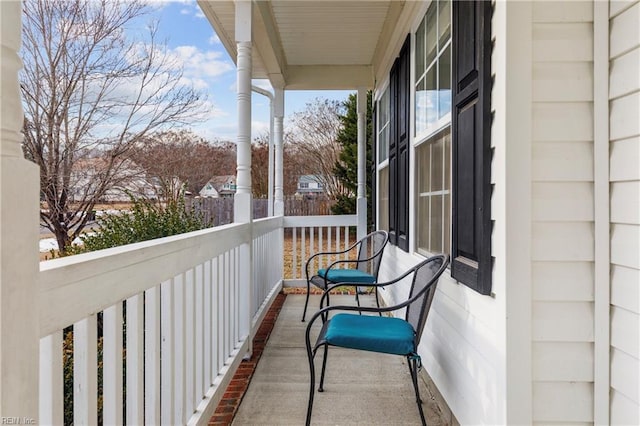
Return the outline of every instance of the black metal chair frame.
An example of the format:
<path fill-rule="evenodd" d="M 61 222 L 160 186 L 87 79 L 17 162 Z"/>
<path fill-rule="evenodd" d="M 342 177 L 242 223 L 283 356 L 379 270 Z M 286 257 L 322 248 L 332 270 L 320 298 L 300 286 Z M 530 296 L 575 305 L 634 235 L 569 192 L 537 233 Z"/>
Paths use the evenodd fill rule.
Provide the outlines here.
<path fill-rule="evenodd" d="M 378 230 L 368 234 L 343 251 L 331 251 L 315 253 L 308 259 L 305 265 L 305 273 L 307 285 L 307 291 L 302 320 L 304 323 L 310 296 L 311 283 L 321 289 L 326 290 L 330 285 L 338 283 L 332 281 L 327 278 L 331 269 L 337 266 L 345 264 L 357 264 L 357 269 L 364 270 L 371 261 L 373 264 L 372 274 L 376 283 L 381 262 L 382 255 L 389 239 L 388 233 L 383 230 Z M 338 255 L 347 253 L 357 248 L 358 250 L 358 257 L 354 260 L 346 259 L 333 261 L 326 269 L 325 277 L 317 275 L 310 276 L 309 268 L 315 258 L 322 256 Z M 369 257 L 363 257 L 366 253 L 367 241 L 374 241 L 379 234 L 382 238 L 382 242 L 378 250 Z M 379 303 L 378 286 L 373 286 L 372 283 L 352 283 L 351 285 L 366 287 L 374 287 L 377 306 L 379 307 Z M 359 298 L 358 291 L 356 291 L 356 300 L 359 307 Z M 326 303 L 329 304 L 329 297 L 327 293 Z M 324 307 L 321 303 L 320 308 Z"/>
<path fill-rule="evenodd" d="M 317 350 L 322 346 L 324 351 L 321 374 L 318 392 L 323 392 L 325 373 L 329 346 L 333 346 L 325 340 L 325 334 L 330 323 L 329 312 L 334 311 L 344 311 L 380 313 L 388 313 L 406 308 L 404 319 L 412 325 L 415 332 L 414 336 L 413 351 L 405 355 L 407 360 L 422 424 L 426 425 L 425 418 L 420 397 L 418 383 L 418 374 L 421 364 L 417 350 L 439 278 L 448 265 L 450 258 L 446 255 L 435 255 L 423 261 L 392 281 L 372 284 L 372 286 L 380 287 L 392 285 L 399 282 L 413 274 L 409 295 L 406 301 L 392 306 L 379 308 L 354 306 L 328 306 L 315 313 L 308 323 L 305 338 L 310 371 L 310 389 L 306 420 L 306 426 L 310 425 L 315 391 L 315 371 L 314 360 Z M 427 283 L 416 291 L 416 281 L 419 271 L 430 264 L 437 261 L 442 262 L 437 270 L 431 275 Z M 312 347 L 310 337 L 313 324 L 320 318 L 324 323 L 314 346 Z M 328 297 L 329 292 L 338 287 L 348 285 L 354 285 L 354 283 L 338 283 L 328 287 L 323 294 L 322 298 Z M 415 317 L 412 313 L 415 308 L 419 309 L 419 315 Z"/>

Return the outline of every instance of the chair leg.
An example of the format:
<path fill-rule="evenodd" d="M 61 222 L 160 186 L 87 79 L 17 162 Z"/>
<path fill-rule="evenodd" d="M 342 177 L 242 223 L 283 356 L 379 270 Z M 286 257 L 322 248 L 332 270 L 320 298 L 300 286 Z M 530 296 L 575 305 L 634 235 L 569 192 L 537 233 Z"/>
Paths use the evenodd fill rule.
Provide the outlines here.
<path fill-rule="evenodd" d="M 321 373 L 320 383 L 319 385 L 318 392 L 322 392 L 324 391 L 323 387 L 325 375 L 326 366 L 327 362 L 328 350 L 328 344 L 324 344 L 324 348 L 323 361 Z"/>
<path fill-rule="evenodd" d="M 356 286 L 356 289 L 355 296 L 356 302 L 358 307 L 360 307 L 359 293 Z M 362 313 L 359 309 L 359 314 L 362 315 Z"/>
<path fill-rule="evenodd" d="M 302 321 L 303 322 L 305 322 L 305 318 L 308 304 L 310 295 L 310 284 L 308 279 L 307 281 L 307 290 L 305 303 L 303 312 Z"/>
<path fill-rule="evenodd" d="M 306 419 L 306 426 L 310 425 L 311 418 L 314 398 L 315 388 L 315 373 L 314 358 L 316 350 L 311 351 L 310 343 L 307 335 L 307 353 L 309 362 L 310 376 L 310 386 Z"/>
<path fill-rule="evenodd" d="M 426 426 L 426 422 L 422 406 L 422 401 L 420 397 L 419 391 L 418 380 L 418 362 L 416 358 L 412 359 L 409 357 L 407 357 L 407 361 L 409 368 L 414 388 L 416 396 L 416 402 L 418 406 L 419 412 L 421 419 L 422 425 Z"/>
<path fill-rule="evenodd" d="M 375 292 L 375 296 L 377 308 L 380 308 L 379 297 L 378 289 L 376 286 L 374 290 Z M 382 316 L 382 312 L 379 312 L 379 316 Z"/>

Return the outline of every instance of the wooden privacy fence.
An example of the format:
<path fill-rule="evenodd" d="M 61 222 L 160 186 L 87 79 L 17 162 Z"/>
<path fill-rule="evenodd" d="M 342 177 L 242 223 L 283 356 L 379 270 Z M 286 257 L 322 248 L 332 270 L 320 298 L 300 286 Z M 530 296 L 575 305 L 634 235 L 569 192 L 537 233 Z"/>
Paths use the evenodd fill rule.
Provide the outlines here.
<path fill-rule="evenodd" d="M 204 220 L 214 226 L 223 225 L 233 223 L 234 211 L 234 202 L 233 198 L 187 198 L 185 204 L 187 209 L 193 209 L 202 215 Z M 284 216 L 304 216 L 331 215 L 331 208 L 336 201 L 322 197 L 300 199 L 291 197 L 285 199 L 284 207 Z M 253 218 L 256 219 L 267 217 L 268 211 L 268 199 L 253 199 Z"/>

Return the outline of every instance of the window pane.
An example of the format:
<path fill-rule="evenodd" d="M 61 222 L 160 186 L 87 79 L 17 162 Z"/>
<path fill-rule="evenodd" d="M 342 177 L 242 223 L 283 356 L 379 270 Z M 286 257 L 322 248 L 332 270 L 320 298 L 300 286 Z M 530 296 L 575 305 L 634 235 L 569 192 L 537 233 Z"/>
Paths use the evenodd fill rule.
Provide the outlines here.
<path fill-rule="evenodd" d="M 439 36 L 440 50 L 450 37 L 451 25 L 451 19 L 450 15 L 451 11 L 450 1 L 446 0 L 440 0 L 439 3 L 439 19 L 438 17 Z"/>
<path fill-rule="evenodd" d="M 439 58 L 439 93 L 438 97 L 439 107 L 439 113 L 438 118 L 442 117 L 451 111 L 451 45 L 450 43 L 444 52 Z"/>
<path fill-rule="evenodd" d="M 382 162 L 386 160 L 388 156 L 388 127 L 380 132 L 378 136 L 378 144 L 379 148 L 378 159 L 378 163 Z"/>
<path fill-rule="evenodd" d="M 444 143 L 444 169 L 445 167 L 444 176 L 444 188 L 448 191 L 451 187 L 451 135 L 449 131 L 443 135 Z"/>
<path fill-rule="evenodd" d="M 435 66 L 432 66 L 427 72 L 425 80 L 425 93 L 426 99 L 425 103 L 426 115 L 426 125 L 427 127 L 435 122 L 438 118 L 438 114 L 437 107 L 438 109 L 437 91 L 436 68 Z"/>
<path fill-rule="evenodd" d="M 443 205 L 443 195 L 435 195 L 431 197 L 430 222 L 430 238 L 429 251 L 432 253 L 440 253 L 443 249 L 442 239 L 443 221 L 442 209 Z"/>
<path fill-rule="evenodd" d="M 423 75 L 426 68 L 425 63 L 425 19 L 423 19 L 416 33 L 415 61 L 415 74 L 417 80 Z"/>
<path fill-rule="evenodd" d="M 443 139 L 438 139 L 432 146 L 431 171 L 431 191 L 439 191 L 443 190 L 443 168 L 442 170 L 443 162 L 443 146 L 444 144 Z"/>
<path fill-rule="evenodd" d="M 426 129 L 427 125 L 427 110 L 428 106 L 427 93 L 425 89 L 425 79 L 423 78 L 417 85 L 416 89 L 415 98 L 415 130 L 416 134 L 418 134 Z"/>
<path fill-rule="evenodd" d="M 379 171 L 379 225 L 380 229 L 389 231 L 389 167 L 385 167 L 385 168 Z"/>
<path fill-rule="evenodd" d="M 450 198 L 450 194 L 444 194 L 444 207 L 443 228 L 444 246 L 442 252 L 445 253 L 450 253 L 451 227 L 451 213 Z"/>
<path fill-rule="evenodd" d="M 450 203 L 450 181 L 451 157 L 450 128 L 448 128 L 416 147 L 416 233 L 417 252 L 426 256 L 441 252 L 450 253 L 451 212 Z"/>
<path fill-rule="evenodd" d="M 416 239 L 419 252 L 424 255 L 428 255 L 429 251 L 429 205 L 430 197 L 426 196 L 420 196 L 418 199 L 418 213 L 416 219 L 417 239 Z"/>
<path fill-rule="evenodd" d="M 387 88 L 378 102 L 378 116 L 377 120 L 378 132 L 378 163 L 385 161 L 388 157 L 388 143 L 389 121 L 389 88 Z"/>
<path fill-rule="evenodd" d="M 436 4 L 434 1 L 429 8 L 426 15 L 426 65 L 428 66 L 435 59 L 437 51 L 437 15 Z"/>
<path fill-rule="evenodd" d="M 417 188 L 419 193 L 430 192 L 430 180 L 429 165 L 431 161 L 431 149 L 426 142 L 417 149 L 418 157 L 417 169 L 418 179 L 418 184 Z"/>

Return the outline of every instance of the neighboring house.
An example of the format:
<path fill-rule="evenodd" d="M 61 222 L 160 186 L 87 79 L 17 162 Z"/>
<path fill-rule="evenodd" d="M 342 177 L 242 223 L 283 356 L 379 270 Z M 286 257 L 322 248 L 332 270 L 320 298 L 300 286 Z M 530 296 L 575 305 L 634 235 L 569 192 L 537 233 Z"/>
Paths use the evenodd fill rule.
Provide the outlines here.
<path fill-rule="evenodd" d="M 296 193 L 300 195 L 317 195 L 324 194 L 325 192 L 321 179 L 317 176 L 313 175 L 303 175 L 298 178 L 297 188 Z"/>
<path fill-rule="evenodd" d="M 252 78 L 268 78 L 275 89 L 276 110 L 281 109 L 285 90 L 350 89 L 366 100 L 366 88 L 374 92 L 376 225 L 390 232 L 390 245 L 385 254 L 380 273 L 381 280 L 391 279 L 431 253 L 450 253 L 451 270 L 441 279 L 420 351 L 423 364 L 460 424 L 526 424 L 595 423 L 640 424 L 640 3 L 636 1 L 431 1 L 259 2 L 201 1 L 200 5 L 237 66 L 239 80 L 248 67 Z M 403 296 L 390 289 L 383 296 L 388 304 Z M 239 112 L 252 115 L 239 96 Z"/>
<path fill-rule="evenodd" d="M 223 176 L 214 176 L 207 182 L 199 192 L 199 196 L 207 198 L 224 198 L 233 197 L 236 191 L 236 177 L 232 175 L 225 175 Z"/>
<path fill-rule="evenodd" d="M 134 162 L 130 160 L 124 160 L 119 166 L 110 181 L 110 185 L 99 199 L 100 202 L 130 202 L 130 196 L 141 196 L 148 199 L 158 198 L 159 187 L 151 180 L 147 179 L 143 170 Z M 104 159 L 97 157 L 81 159 L 75 163 L 71 175 L 71 201 L 79 202 L 93 196 L 99 189 L 98 185 L 103 181 L 97 176 L 101 176 L 105 173 L 106 165 Z"/>

